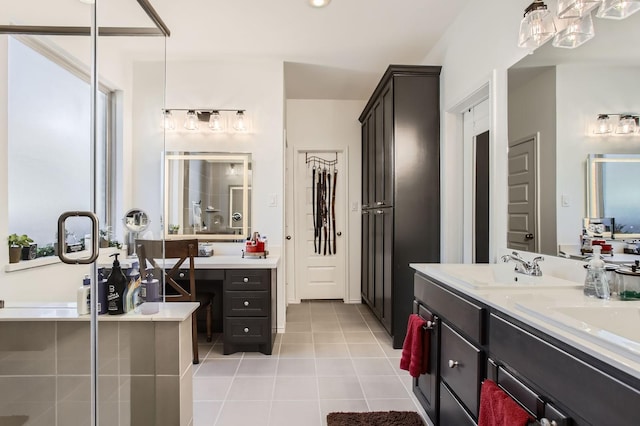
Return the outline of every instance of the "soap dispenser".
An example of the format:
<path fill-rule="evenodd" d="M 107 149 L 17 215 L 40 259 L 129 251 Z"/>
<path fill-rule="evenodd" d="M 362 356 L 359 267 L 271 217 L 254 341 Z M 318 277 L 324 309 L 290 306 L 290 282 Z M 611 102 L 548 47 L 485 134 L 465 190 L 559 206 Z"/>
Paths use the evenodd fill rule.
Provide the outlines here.
<path fill-rule="evenodd" d="M 107 295 L 108 313 L 111 315 L 115 315 L 124 314 L 124 294 L 127 284 L 127 280 L 120 266 L 120 263 L 118 259 L 119 253 L 115 253 L 110 256 L 115 258 L 111 273 L 107 280 Z"/>
<path fill-rule="evenodd" d="M 593 245 L 593 256 L 588 264 L 584 287 L 584 295 L 591 297 L 596 297 L 602 299 L 610 299 L 610 293 L 609 286 L 604 267 L 605 265 L 600 255 L 601 251 L 601 247 L 598 245 Z"/>

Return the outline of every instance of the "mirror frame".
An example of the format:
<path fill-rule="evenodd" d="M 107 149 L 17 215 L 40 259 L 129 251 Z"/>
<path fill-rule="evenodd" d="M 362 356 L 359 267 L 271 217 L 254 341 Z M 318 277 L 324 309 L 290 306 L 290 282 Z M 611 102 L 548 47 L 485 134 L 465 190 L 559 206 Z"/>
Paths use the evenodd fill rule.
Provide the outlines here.
<path fill-rule="evenodd" d="M 600 163 L 614 163 L 627 162 L 640 163 L 640 154 L 621 154 L 615 153 L 613 154 L 589 154 L 587 161 L 586 183 L 587 191 L 587 215 L 591 218 L 598 218 L 602 217 L 602 208 L 604 195 L 602 194 L 603 190 L 600 176 L 596 169 Z M 611 238 L 616 240 L 635 239 L 640 238 L 640 233 L 625 233 L 615 232 L 614 228 Z"/>
<path fill-rule="evenodd" d="M 249 171 L 251 154 L 247 153 L 205 153 L 195 152 L 193 153 L 185 152 L 183 153 L 166 153 L 164 164 L 164 211 L 163 232 L 165 239 L 182 239 L 195 238 L 201 241 L 236 241 L 246 239 L 249 233 L 249 224 L 251 221 L 249 216 Z M 183 161 L 186 160 L 214 160 L 218 162 L 230 162 L 243 163 L 244 168 L 243 183 L 243 209 L 242 213 L 243 217 L 250 220 L 244 220 L 241 234 L 203 234 L 199 233 L 189 234 L 182 233 L 174 234 L 169 234 L 168 220 L 170 207 L 169 192 L 170 185 L 169 176 L 170 165 L 172 161 Z"/>

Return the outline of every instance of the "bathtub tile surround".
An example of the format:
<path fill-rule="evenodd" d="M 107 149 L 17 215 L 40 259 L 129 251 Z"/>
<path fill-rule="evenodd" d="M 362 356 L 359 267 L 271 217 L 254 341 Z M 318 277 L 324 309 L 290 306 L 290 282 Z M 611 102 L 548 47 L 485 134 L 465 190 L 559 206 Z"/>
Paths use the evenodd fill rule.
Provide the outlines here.
<path fill-rule="evenodd" d="M 228 356 L 222 356 L 221 336 L 215 336 L 212 344 L 206 344 L 202 335 L 201 353 L 204 359 L 194 370 L 193 386 L 194 404 L 194 426 L 233 426 L 241 424 L 283 426 L 304 425 L 315 426 L 326 425 L 326 414 L 335 411 L 409 410 L 418 412 L 425 417 L 411 390 L 412 381 L 408 373 L 398 369 L 401 350 L 392 349 L 392 340 L 366 306 L 329 301 L 313 301 L 287 306 L 287 331 L 277 336 L 272 356 L 241 352 Z"/>

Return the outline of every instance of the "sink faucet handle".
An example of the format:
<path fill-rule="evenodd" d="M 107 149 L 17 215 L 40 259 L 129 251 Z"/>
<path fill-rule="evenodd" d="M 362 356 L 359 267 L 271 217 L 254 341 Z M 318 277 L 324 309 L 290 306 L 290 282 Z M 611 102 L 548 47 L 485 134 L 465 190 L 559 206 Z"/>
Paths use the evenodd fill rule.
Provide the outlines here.
<path fill-rule="evenodd" d="M 544 261 L 544 257 L 542 256 L 538 256 L 536 257 L 532 260 L 533 265 L 534 264 L 536 264 L 541 261 Z"/>
<path fill-rule="evenodd" d="M 538 256 L 531 260 L 531 272 L 530 274 L 534 276 L 541 276 L 542 272 L 539 266 L 539 261 L 544 261 L 544 257 L 540 256 Z"/>
<path fill-rule="evenodd" d="M 512 252 L 512 256 L 513 256 L 518 259 L 521 259 L 521 257 L 518 252 L 514 251 Z"/>

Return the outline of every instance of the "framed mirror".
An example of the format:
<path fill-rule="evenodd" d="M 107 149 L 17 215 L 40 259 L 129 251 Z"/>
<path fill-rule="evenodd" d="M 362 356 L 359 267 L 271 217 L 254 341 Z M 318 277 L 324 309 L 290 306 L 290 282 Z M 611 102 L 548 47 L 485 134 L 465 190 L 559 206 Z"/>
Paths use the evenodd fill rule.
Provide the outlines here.
<path fill-rule="evenodd" d="M 251 212 L 250 205 L 251 193 L 251 154 L 173 152 L 165 154 L 165 220 L 164 233 L 166 239 L 193 238 L 212 241 L 230 241 L 243 240 L 250 234 Z"/>
<path fill-rule="evenodd" d="M 640 238 L 640 188 L 632 177 L 640 175 L 640 154 L 589 154 L 587 161 L 587 178 L 588 216 L 596 218 L 613 218 L 613 239 L 619 239 Z"/>

